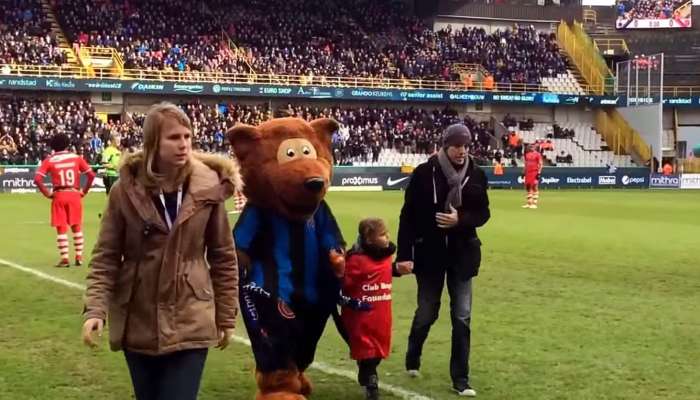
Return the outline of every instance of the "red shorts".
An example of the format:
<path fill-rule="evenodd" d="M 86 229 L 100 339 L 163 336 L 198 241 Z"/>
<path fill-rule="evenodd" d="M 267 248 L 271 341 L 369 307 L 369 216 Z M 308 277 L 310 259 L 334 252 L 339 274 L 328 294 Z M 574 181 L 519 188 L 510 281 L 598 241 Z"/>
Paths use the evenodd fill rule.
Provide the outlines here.
<path fill-rule="evenodd" d="M 79 225 L 82 224 L 82 198 L 80 192 L 74 191 L 66 191 L 64 192 L 55 192 L 53 196 L 51 210 L 51 223 L 52 227 Z"/>
<path fill-rule="evenodd" d="M 525 177 L 525 185 L 528 186 L 536 186 L 538 183 L 537 174 L 527 174 Z"/>

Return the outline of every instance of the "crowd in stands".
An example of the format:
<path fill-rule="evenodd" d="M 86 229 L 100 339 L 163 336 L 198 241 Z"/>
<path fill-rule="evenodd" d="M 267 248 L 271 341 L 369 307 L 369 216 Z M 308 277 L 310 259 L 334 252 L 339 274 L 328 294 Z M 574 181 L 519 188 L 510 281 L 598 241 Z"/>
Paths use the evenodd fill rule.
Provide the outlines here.
<path fill-rule="evenodd" d="M 67 62 L 66 54 L 59 48 L 56 38 L 50 32 L 50 25 L 41 7 L 41 0 L 5 0 L 0 8 L 0 64 L 15 64 L 20 65 L 24 64 L 41 65 L 61 65 Z"/>
<path fill-rule="evenodd" d="M 252 105 L 233 103 L 208 104 L 196 100 L 180 104 L 192 121 L 194 133 L 194 147 L 200 151 L 230 154 L 225 132 L 237 123 L 258 124 L 273 117 L 292 116 L 310 120 L 325 117 L 333 118 L 339 122 L 341 128 L 333 134 L 332 143 L 335 162 L 340 165 L 377 162 L 382 151 L 430 155 L 439 149 L 441 133 L 450 124 L 461 122 L 468 126 L 473 136 L 470 152 L 479 165 L 490 165 L 497 163 L 515 167 L 523 156 L 524 142 L 518 132 L 532 130 L 533 121 L 529 119 L 518 122 L 508 114 L 504 119 L 504 125 L 509 126 L 509 133 L 501 137 L 502 143 L 497 143 L 488 121 L 477 122 L 468 116 L 460 117 L 455 110 L 448 108 L 440 109 L 369 107 L 319 107 L 289 104 L 273 111 L 267 103 Z M 90 100 L 53 100 L 29 98 L 2 98 L 0 102 L 0 165 L 36 165 L 49 154 L 48 140 L 55 132 L 67 133 L 72 141 L 70 150 L 82 154 L 90 164 L 99 164 L 101 152 L 111 138 L 117 138 L 121 147 L 128 152 L 141 148 L 144 114 L 130 113 L 118 120 L 103 120 L 97 117 Z M 555 123 L 552 134 L 533 143 L 539 151 L 555 150 L 552 138 L 573 138 L 573 131 L 561 128 Z M 570 165 L 573 161 L 571 155 L 564 152 L 557 152 L 555 163 Z"/>
<path fill-rule="evenodd" d="M 624 0 L 618 2 L 617 9 L 618 13 L 618 17 L 634 18 L 639 19 L 667 19 L 673 17 L 675 9 L 687 2 L 687 0 Z"/>
<path fill-rule="evenodd" d="M 76 46 L 114 47 L 121 53 L 127 70 L 134 68 L 195 74 L 201 72 L 249 73 L 251 69 L 259 74 L 301 75 L 313 78 L 336 76 L 411 79 L 461 80 L 460 74 L 451 67 L 456 63 L 480 63 L 491 75 L 479 77 L 485 82 L 538 84 L 542 78 L 566 72 L 566 65 L 559 53 L 554 34 L 538 32 L 531 26 L 519 26 L 490 33 L 476 27 L 453 29 L 449 27 L 436 32 L 420 19 L 409 14 L 401 3 L 385 0 L 354 0 L 319 2 L 312 0 L 212 0 L 193 2 L 186 0 L 106 0 L 96 3 L 91 0 L 53 0 L 56 15 L 70 41 Z M 11 23 L 16 30 L 24 31 L 21 25 Z M 14 0 L 34 4 L 40 0 Z"/>
<path fill-rule="evenodd" d="M 461 118 L 455 110 L 410 108 L 400 109 L 381 107 L 310 107 L 290 104 L 273 112 L 267 104 L 251 105 L 228 103 L 212 104 L 194 101 L 180 104 L 192 121 L 194 133 L 194 147 L 202 151 L 225 153 L 229 152 L 225 137 L 226 130 L 239 122 L 256 125 L 274 116 L 294 116 L 310 120 L 323 117 L 332 117 L 342 126 L 333 136 L 333 149 L 337 164 L 350 165 L 358 161 L 376 161 L 382 149 L 392 149 L 400 153 L 432 154 L 439 148 L 441 132 L 451 123 L 462 122 L 469 126 L 473 136 L 472 153 L 479 164 L 490 165 L 493 159 L 504 155 L 492 145 L 493 131 L 486 122 L 478 122 L 468 117 Z M 101 151 L 112 137 L 117 137 L 122 148 L 128 151 L 137 150 L 141 145 L 144 114 L 132 113 L 118 121 L 104 121 L 97 117 L 89 100 L 53 100 L 25 98 L 0 99 L 0 164 L 18 164 L 37 165 L 49 152 L 47 141 L 56 132 L 66 132 L 71 140 L 71 150 L 83 155 L 90 163 L 98 163 Z"/>
<path fill-rule="evenodd" d="M 454 63 L 477 63 L 485 67 L 498 83 L 539 84 L 542 77 L 549 77 L 566 72 L 566 64 L 560 55 L 555 34 L 549 33 L 537 32 L 533 26 L 516 26 L 511 29 L 502 31 L 498 30 L 489 35 L 483 28 L 469 27 L 454 29 L 449 26 L 437 32 L 430 29 L 425 29 L 410 36 L 408 41 L 401 51 L 399 58 L 396 62 L 404 76 L 411 78 L 450 79 L 458 79 L 450 69 Z"/>
<path fill-rule="evenodd" d="M 56 0 L 55 8 L 60 22 L 69 39 L 78 46 L 112 47 L 118 49 L 122 55 L 125 68 L 170 71 L 189 73 L 218 71 L 223 72 L 248 72 L 245 68 L 245 61 L 233 52 L 222 38 L 220 26 L 213 21 L 205 2 L 182 0 L 166 0 L 144 1 L 108 0 L 97 3 L 91 0 Z"/>
<path fill-rule="evenodd" d="M 48 140 L 54 133 L 63 132 L 68 134 L 72 143 L 72 150 L 87 155 L 91 154 L 89 140 L 93 136 L 108 133 L 112 128 L 95 117 L 94 109 L 88 100 L 50 100 L 13 97 L 8 99 L 0 99 L 0 163 L 7 164 L 38 164 L 49 152 Z"/>
<path fill-rule="evenodd" d="M 220 21 L 229 36 L 237 46 L 248 50 L 247 56 L 254 70 L 259 73 L 287 75 L 376 77 L 393 76 L 390 64 L 374 42 L 369 39 L 345 7 L 340 6 L 333 2 L 321 2 L 305 0 L 275 1 L 261 0 L 221 0 L 210 2 L 210 8 Z"/>

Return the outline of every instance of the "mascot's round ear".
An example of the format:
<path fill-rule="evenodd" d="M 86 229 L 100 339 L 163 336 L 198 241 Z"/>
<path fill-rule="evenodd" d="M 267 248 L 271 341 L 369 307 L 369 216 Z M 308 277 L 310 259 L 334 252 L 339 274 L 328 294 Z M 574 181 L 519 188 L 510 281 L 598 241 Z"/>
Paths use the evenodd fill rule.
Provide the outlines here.
<path fill-rule="evenodd" d="M 238 159 L 243 160 L 255 147 L 258 141 L 261 139 L 262 135 L 258 128 L 254 126 L 243 124 L 238 124 L 227 131 L 227 137 L 233 148 L 235 154 Z"/>
<path fill-rule="evenodd" d="M 339 124 L 335 120 L 328 118 L 322 118 L 309 122 L 311 126 L 317 134 L 318 138 L 327 148 L 331 149 L 332 138 L 332 134 L 339 129 Z"/>

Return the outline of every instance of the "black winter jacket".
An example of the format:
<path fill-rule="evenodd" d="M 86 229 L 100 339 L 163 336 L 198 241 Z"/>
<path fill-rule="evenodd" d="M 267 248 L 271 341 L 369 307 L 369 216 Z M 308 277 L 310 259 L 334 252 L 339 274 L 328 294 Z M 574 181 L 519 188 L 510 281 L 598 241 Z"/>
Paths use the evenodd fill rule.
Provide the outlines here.
<path fill-rule="evenodd" d="M 490 219 L 489 202 L 487 192 L 488 181 L 483 170 L 476 166 L 474 160 L 470 160 L 462 193 L 462 206 L 458 208 L 459 222 L 455 227 L 447 229 L 438 228 L 435 218 L 436 212 L 445 212 L 444 206 L 449 190 L 447 180 L 441 169 L 436 156 L 431 156 L 428 161 L 418 166 L 414 171 L 405 193 L 405 200 L 400 217 L 398 241 L 397 261 L 414 261 L 414 273 L 439 272 L 451 267 L 466 279 L 477 275 L 480 262 L 480 242 L 475 229 L 483 225 Z"/>

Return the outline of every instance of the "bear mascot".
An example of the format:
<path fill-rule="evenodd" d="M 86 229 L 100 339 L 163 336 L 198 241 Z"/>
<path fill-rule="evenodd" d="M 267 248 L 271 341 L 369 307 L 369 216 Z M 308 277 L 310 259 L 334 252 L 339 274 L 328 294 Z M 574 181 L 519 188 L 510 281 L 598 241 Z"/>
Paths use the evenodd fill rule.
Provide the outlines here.
<path fill-rule="evenodd" d="M 239 124 L 229 130 L 227 136 L 240 165 L 247 202 L 233 230 L 241 275 L 240 306 L 256 362 L 257 400 L 304 400 L 311 392 L 311 384 L 304 372 L 313 361 L 316 347 L 329 317 L 340 300 L 340 280 L 344 273 L 344 242 L 339 228 L 324 198 L 330 184 L 332 171 L 331 135 L 339 127 L 333 119 L 321 118 L 309 123 L 299 118 L 275 118 L 256 126 Z"/>

